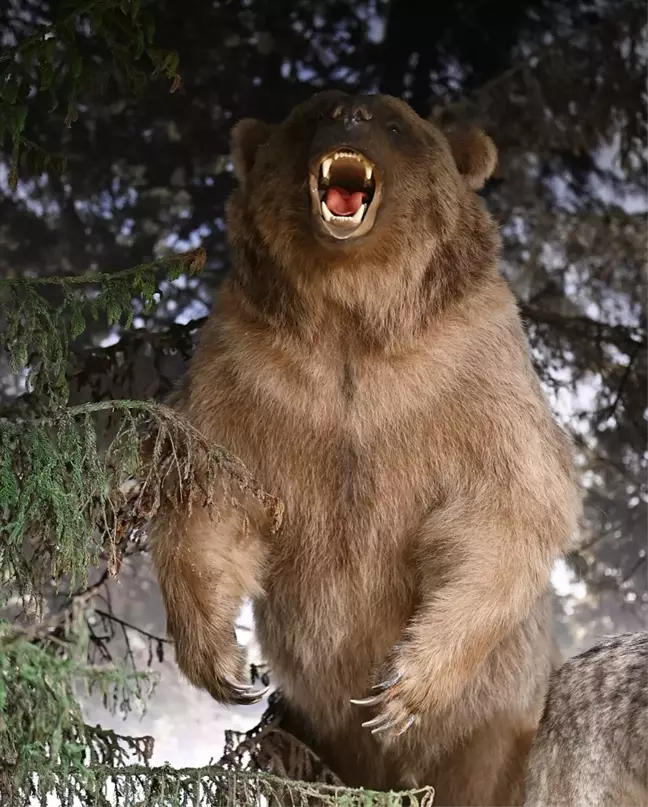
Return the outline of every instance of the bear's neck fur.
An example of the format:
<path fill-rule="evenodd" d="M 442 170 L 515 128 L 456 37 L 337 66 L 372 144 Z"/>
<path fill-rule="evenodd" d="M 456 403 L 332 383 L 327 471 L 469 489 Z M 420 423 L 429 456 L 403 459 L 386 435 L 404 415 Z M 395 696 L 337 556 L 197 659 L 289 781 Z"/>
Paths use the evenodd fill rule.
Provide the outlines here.
<path fill-rule="evenodd" d="M 229 236 L 232 270 L 223 290 L 236 300 L 239 316 L 255 325 L 309 341 L 321 340 L 326 332 L 343 334 L 369 350 L 388 351 L 406 349 L 449 309 L 466 296 L 476 293 L 499 280 L 498 267 L 500 239 L 497 227 L 477 197 L 468 199 L 451 235 L 430 247 L 416 259 L 407 261 L 401 256 L 386 264 L 339 266 L 329 269 L 315 258 L 295 261 L 295 253 L 287 250 L 287 260 L 280 261 L 260 236 L 249 211 L 229 209 Z M 294 270 L 296 261 L 300 270 Z"/>

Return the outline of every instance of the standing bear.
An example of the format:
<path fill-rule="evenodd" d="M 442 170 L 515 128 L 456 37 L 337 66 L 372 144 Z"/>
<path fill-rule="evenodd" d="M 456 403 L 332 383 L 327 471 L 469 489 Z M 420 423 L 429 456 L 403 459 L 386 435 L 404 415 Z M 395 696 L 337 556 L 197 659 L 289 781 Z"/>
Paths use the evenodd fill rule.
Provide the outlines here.
<path fill-rule="evenodd" d="M 220 517 L 212 520 L 207 509 L 164 506 L 150 525 L 151 545 L 179 665 L 189 679 L 222 703 L 251 702 L 259 695 L 243 685 L 244 661 L 233 627 L 244 596 L 252 598 L 260 643 L 301 737 L 347 785 L 378 789 L 434 785 L 437 806 L 523 804 L 524 767 L 554 660 L 548 593 L 551 569 L 576 531 L 580 505 L 568 440 L 553 420 L 531 363 L 515 300 L 498 271 L 499 231 L 476 193 L 495 168 L 496 150 L 480 130 L 445 135 L 397 98 L 322 92 L 298 107 L 278 126 L 242 119 L 232 131 L 232 154 L 238 185 L 226 206 L 232 269 L 221 290 L 175 405 L 208 440 L 223 446 L 243 461 L 262 487 L 285 503 L 283 527 L 274 535 L 255 501 L 232 502 L 219 489 Z"/>

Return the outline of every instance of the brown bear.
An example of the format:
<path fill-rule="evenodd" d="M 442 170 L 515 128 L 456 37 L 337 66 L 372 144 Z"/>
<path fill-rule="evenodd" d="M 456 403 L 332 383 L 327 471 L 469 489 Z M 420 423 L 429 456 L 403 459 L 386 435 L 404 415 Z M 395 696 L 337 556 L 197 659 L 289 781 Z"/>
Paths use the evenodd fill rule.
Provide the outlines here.
<path fill-rule="evenodd" d="M 552 661 L 548 592 L 551 568 L 576 530 L 580 504 L 568 441 L 553 420 L 531 364 L 515 300 L 498 272 L 499 230 L 475 192 L 495 169 L 496 151 L 488 136 L 478 131 L 445 135 L 401 101 L 387 96 L 354 96 L 335 91 L 318 94 L 295 109 L 280 126 L 244 119 L 232 131 L 232 155 L 239 184 L 227 205 L 232 268 L 206 326 L 176 404 L 205 436 L 240 457 L 262 486 L 285 503 L 284 526 L 272 536 L 261 510 L 250 500 L 245 512 L 224 500 L 220 520 L 210 520 L 205 510 L 163 509 L 151 525 L 151 544 L 179 665 L 189 679 L 222 702 L 250 702 L 259 696 L 242 685 L 243 661 L 233 625 L 243 597 L 252 597 L 260 642 L 300 735 L 347 785 L 381 789 L 433 784 L 438 805 L 522 804 L 525 757 L 538 721 Z"/>

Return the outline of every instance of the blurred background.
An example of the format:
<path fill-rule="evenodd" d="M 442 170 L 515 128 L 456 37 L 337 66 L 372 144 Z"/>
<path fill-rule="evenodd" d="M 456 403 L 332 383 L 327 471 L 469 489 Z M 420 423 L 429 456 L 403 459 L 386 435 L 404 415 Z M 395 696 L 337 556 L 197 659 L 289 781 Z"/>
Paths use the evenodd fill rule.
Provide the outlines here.
<path fill-rule="evenodd" d="M 150 5 L 158 45 L 178 51 L 181 85 L 171 95 L 167 81 L 150 83 L 136 98 L 115 83 L 83 89 L 74 125 L 65 126 L 67 110 L 36 106 L 30 113 L 27 133 L 32 142 L 68 158 L 64 173 L 22 170 L 15 191 L 9 185 L 10 143 L 0 154 L 0 276 L 75 276 L 91 270 L 115 272 L 169 253 L 203 246 L 208 259 L 202 274 L 166 283 L 158 306 L 126 332 L 99 319 L 74 343 L 69 365 L 72 403 L 120 398 L 163 398 L 183 373 L 201 324 L 228 266 L 222 207 L 233 184 L 228 148 L 229 129 L 243 115 L 277 122 L 296 104 L 324 87 L 364 93 L 384 92 L 405 98 L 419 114 L 450 122 L 467 121 L 484 127 L 500 149 L 499 169 L 481 194 L 504 231 L 502 272 L 511 283 L 527 325 L 534 361 L 557 417 L 574 437 L 587 502 L 579 549 L 555 569 L 554 581 L 559 639 L 566 655 L 587 648 L 602 634 L 645 628 L 647 607 L 646 360 L 646 11 L 644 0 L 483 0 L 336 2 L 324 0 L 158 0 Z M 227 711 L 183 682 L 174 667 L 172 647 L 164 641 L 164 614 L 143 541 L 128 552 L 119 579 L 99 587 L 90 627 L 97 661 L 112 659 L 159 674 L 159 684 L 144 716 L 132 713 L 126 722 L 108 717 L 99 701 L 87 701 L 88 721 L 156 737 L 155 763 L 204 764 L 222 751 L 224 728 L 252 728 L 265 705 Z M 0 9 L 0 54 L 60 12 L 60 3 L 43 0 L 4 0 Z M 119 49 L 86 37 L 83 56 L 107 73 L 119 68 Z M 0 408 L 11 406 L 23 388 L 0 353 Z M 249 608 L 241 614 L 239 636 L 259 661 Z"/>

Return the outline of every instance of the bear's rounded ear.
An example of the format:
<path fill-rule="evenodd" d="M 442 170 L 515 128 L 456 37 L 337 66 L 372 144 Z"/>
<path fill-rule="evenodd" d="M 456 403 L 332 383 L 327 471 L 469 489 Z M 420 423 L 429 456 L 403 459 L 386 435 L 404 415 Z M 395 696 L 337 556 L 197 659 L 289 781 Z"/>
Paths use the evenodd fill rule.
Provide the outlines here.
<path fill-rule="evenodd" d="M 246 118 L 237 122 L 231 131 L 230 140 L 231 157 L 237 179 L 243 186 L 254 164 L 259 147 L 267 142 L 272 128 L 258 119 Z"/>
<path fill-rule="evenodd" d="M 467 129 L 446 131 L 445 134 L 448 141 L 459 172 L 472 190 L 479 190 L 492 175 L 496 167 L 498 157 L 497 150 L 491 138 L 480 129 L 472 127 Z"/>

